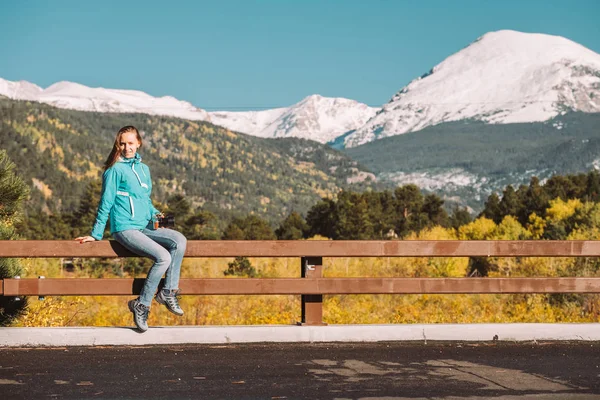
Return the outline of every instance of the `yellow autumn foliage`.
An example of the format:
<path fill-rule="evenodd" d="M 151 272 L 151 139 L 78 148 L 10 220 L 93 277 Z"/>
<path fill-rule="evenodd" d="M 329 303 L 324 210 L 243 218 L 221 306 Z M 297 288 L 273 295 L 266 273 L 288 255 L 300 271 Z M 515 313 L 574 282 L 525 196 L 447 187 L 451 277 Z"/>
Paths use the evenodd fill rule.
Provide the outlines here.
<path fill-rule="evenodd" d="M 540 239 L 543 233 L 546 226 L 545 220 L 534 212 L 529 216 L 528 221 L 527 229 L 530 233 L 531 239 L 536 240 Z"/>
<path fill-rule="evenodd" d="M 458 229 L 458 240 L 491 240 L 493 236 L 496 229 L 496 225 L 493 220 L 483 217 L 481 217 L 463 226 Z"/>
<path fill-rule="evenodd" d="M 491 322 L 600 322 L 600 294 L 587 294 L 568 297 L 545 294 L 517 295 L 346 295 L 324 296 L 324 321 L 331 324 L 372 323 L 468 323 Z M 293 324 L 300 320 L 300 295 L 279 296 L 184 296 L 180 300 L 186 314 L 178 318 L 154 302 L 149 319 L 149 325 Z M 546 221 L 532 213 L 526 229 L 513 217 L 505 217 L 497 226 L 492 220 L 482 217 L 456 230 L 434 227 L 410 235 L 406 240 L 508 240 L 535 239 L 541 237 L 547 221 L 557 222 L 584 210 L 593 223 L 576 227 L 569 236 L 570 240 L 600 240 L 600 207 L 574 202 L 553 201 Z M 126 303 L 131 296 L 116 296 L 62 297 L 48 297 L 42 301 L 31 297 L 28 313 L 16 322 L 16 326 L 132 326 L 131 316 Z M 470 260 L 466 257 L 376 257 L 372 258 L 323 258 L 323 275 L 329 277 L 466 277 Z M 600 276 L 600 272 L 595 259 L 566 257 L 507 257 L 489 259 L 494 266 L 489 277 Z M 300 277 L 302 265 L 299 258 L 249 258 L 261 278 Z M 192 258 L 183 260 L 182 278 L 221 278 L 231 259 Z M 70 273 L 65 272 L 57 259 L 23 259 L 24 277 L 89 277 L 90 271 L 80 270 Z M 316 236 L 308 240 L 330 240 L 325 237 Z M 107 272 L 104 277 L 116 277 Z"/>
<path fill-rule="evenodd" d="M 570 199 L 564 202 L 561 198 L 557 198 L 550 201 L 550 207 L 546 210 L 547 216 L 547 220 L 554 222 L 564 220 L 568 218 L 574 214 L 578 208 L 579 208 L 583 205 L 579 199 Z"/>
<path fill-rule="evenodd" d="M 494 240 L 523 240 L 531 238 L 531 233 L 521 225 L 515 217 L 509 215 L 509 216 L 504 217 L 500 224 L 496 228 L 493 234 Z"/>

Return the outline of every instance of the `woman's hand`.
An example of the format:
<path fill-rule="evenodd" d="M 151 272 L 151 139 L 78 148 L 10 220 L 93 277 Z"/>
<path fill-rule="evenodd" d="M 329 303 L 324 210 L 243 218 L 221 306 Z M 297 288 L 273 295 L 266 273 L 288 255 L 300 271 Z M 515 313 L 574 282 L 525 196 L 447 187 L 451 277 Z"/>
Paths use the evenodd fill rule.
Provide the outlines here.
<path fill-rule="evenodd" d="M 159 213 L 155 215 L 159 218 L 164 218 L 165 216 L 163 212 L 159 212 Z"/>
<path fill-rule="evenodd" d="M 90 236 L 85 236 L 81 237 L 78 237 L 73 240 L 78 241 L 80 242 L 80 244 L 87 242 L 97 241 L 96 240 L 96 239 Z"/>

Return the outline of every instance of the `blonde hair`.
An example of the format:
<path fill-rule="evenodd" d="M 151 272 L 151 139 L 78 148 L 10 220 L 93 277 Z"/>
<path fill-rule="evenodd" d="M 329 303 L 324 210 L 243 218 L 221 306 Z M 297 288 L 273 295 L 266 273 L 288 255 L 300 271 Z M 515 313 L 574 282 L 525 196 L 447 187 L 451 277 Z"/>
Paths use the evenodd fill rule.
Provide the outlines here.
<path fill-rule="evenodd" d="M 117 162 L 121 155 L 121 151 L 120 144 L 121 138 L 123 134 L 134 132 L 141 147 L 142 145 L 142 138 L 137 128 L 133 126 L 129 125 L 121 128 L 118 132 L 116 136 L 113 148 L 111 152 L 107 158 L 104 164 L 104 169 L 105 171 L 111 167 Z"/>

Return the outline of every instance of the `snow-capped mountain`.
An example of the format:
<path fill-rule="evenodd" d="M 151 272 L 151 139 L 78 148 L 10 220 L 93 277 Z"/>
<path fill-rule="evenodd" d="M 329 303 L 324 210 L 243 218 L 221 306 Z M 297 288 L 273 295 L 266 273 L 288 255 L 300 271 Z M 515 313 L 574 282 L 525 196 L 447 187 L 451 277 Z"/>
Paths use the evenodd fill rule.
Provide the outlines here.
<path fill-rule="evenodd" d="M 224 111 L 208 112 L 189 103 L 170 96 L 157 98 L 140 91 L 97 88 L 90 88 L 76 83 L 60 82 L 44 89 L 26 81 L 12 82 L 0 79 L 0 94 L 11 98 L 43 102 L 62 108 L 102 112 L 134 112 L 208 121 L 235 131 L 266 138 L 287 137 L 301 137 L 325 143 L 335 140 L 336 147 L 353 147 L 381 138 L 418 130 L 445 122 L 468 119 L 481 120 L 492 124 L 546 121 L 567 110 L 590 112 L 600 112 L 600 55 L 563 37 L 503 30 L 487 33 L 465 48 L 449 57 L 425 74 L 413 80 L 380 109 L 350 99 L 325 97 L 312 95 L 289 107 L 244 112 Z"/>
<path fill-rule="evenodd" d="M 3 95 L 13 99 L 28 100 L 36 100 L 43 91 L 43 89 L 36 85 L 26 81 L 13 82 L 1 79 L 0 77 L 0 95 Z"/>
<path fill-rule="evenodd" d="M 329 98 L 316 95 L 309 96 L 293 106 L 259 111 L 238 112 L 226 111 L 207 112 L 185 101 L 181 101 L 169 96 L 157 98 L 140 91 L 98 88 L 92 88 L 72 82 L 59 82 L 44 89 L 26 81 L 12 82 L 0 78 L 0 94 L 13 99 L 36 101 L 49 104 L 61 108 L 98 112 L 137 113 L 171 116 L 192 120 L 208 121 L 235 131 L 265 138 L 290 137 L 299 137 L 325 143 L 346 132 L 358 128 L 375 115 L 379 109 L 371 107 L 353 100 L 342 98 Z"/>
<path fill-rule="evenodd" d="M 188 102 L 178 100 L 170 96 L 166 96 L 157 98 L 140 91 L 98 88 L 92 88 L 79 84 L 65 81 L 56 83 L 44 89 L 26 81 L 12 82 L 0 78 L 0 94 L 13 99 L 36 101 L 49 104 L 59 108 L 99 112 L 140 113 L 171 116 L 192 120 L 209 120 L 210 118 L 205 110 L 196 107 Z"/>
<path fill-rule="evenodd" d="M 568 109 L 586 112 L 600 112 L 600 55 L 564 37 L 503 30 L 485 34 L 467 47 L 449 57 L 422 76 L 415 79 L 397 93 L 382 109 L 377 115 L 360 128 L 344 137 L 345 147 L 353 147 L 380 138 L 418 130 L 444 122 L 467 119 L 475 119 L 493 123 L 509 123 L 545 121 Z"/>
<path fill-rule="evenodd" d="M 276 120 L 289 109 L 285 107 L 277 108 L 258 111 L 241 111 L 237 112 L 231 111 L 221 111 L 209 112 L 211 122 L 217 125 L 225 127 L 233 131 L 259 136 L 262 131 L 274 121 Z"/>
<path fill-rule="evenodd" d="M 377 113 L 378 109 L 353 100 L 342 98 L 330 98 L 317 95 L 311 95 L 289 108 L 280 108 L 262 111 L 244 112 L 213 112 L 209 113 L 212 123 L 226 127 L 233 130 L 265 138 L 296 137 L 314 140 L 322 143 L 326 143 L 347 132 L 356 129 L 361 126 Z"/>

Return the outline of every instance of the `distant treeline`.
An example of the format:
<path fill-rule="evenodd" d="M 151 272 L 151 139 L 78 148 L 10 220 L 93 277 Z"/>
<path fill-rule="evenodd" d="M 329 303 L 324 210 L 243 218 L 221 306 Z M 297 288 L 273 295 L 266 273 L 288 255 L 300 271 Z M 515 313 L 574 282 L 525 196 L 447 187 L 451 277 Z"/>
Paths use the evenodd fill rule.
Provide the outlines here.
<path fill-rule="evenodd" d="M 510 185 L 505 188 L 501 197 L 493 192 L 488 198 L 480 215 L 491 219 L 496 223 L 500 223 L 505 216 L 515 216 L 521 225 L 525 226 L 533 223 L 536 218 L 546 219 L 548 209 L 552 200 L 559 199 L 564 201 L 578 199 L 585 203 L 597 203 L 600 199 L 600 174 L 594 169 L 587 174 L 568 175 L 564 176 L 556 175 L 549 179 L 545 184 L 541 184 L 538 178 L 532 177 L 529 185 L 522 185 L 516 190 Z M 566 239 L 577 224 L 583 222 L 572 219 L 557 222 L 556 226 L 546 226 L 542 239 Z"/>
<path fill-rule="evenodd" d="M 170 196 L 164 204 L 156 203 L 157 208 L 175 217 L 175 227 L 192 240 L 264 240 L 271 239 L 294 240 L 319 235 L 333 239 L 380 239 L 404 237 L 411 232 L 416 232 L 432 226 L 457 227 L 472 220 L 467 210 L 458 208 L 449 216 L 443 206 L 443 200 L 434 194 L 424 195 L 416 185 L 405 185 L 392 191 L 358 193 L 350 191 L 342 191 L 334 198 L 324 198 L 311 207 L 306 216 L 293 210 L 275 227 L 265 219 L 253 214 L 242 217 L 232 215 L 228 220 L 219 219 L 215 214 L 201 207 L 193 208 L 191 202 L 184 195 L 177 194 Z M 87 186 L 75 213 L 49 214 L 42 212 L 30 214 L 19 223 L 18 229 L 22 237 L 28 239 L 67 239 L 89 233 L 94 222 L 101 192 L 101 181 L 93 181 Z"/>
<path fill-rule="evenodd" d="M 456 229 L 470 222 L 475 217 L 486 217 L 498 224 L 507 216 L 514 216 L 523 227 L 533 223 L 532 218 L 545 218 L 552 199 L 566 200 L 573 199 L 594 203 L 598 202 L 600 191 L 600 175 L 596 170 L 586 174 L 555 176 L 543 184 L 534 176 L 529 185 L 522 185 L 515 190 L 511 185 L 507 186 L 501 195 L 494 193 L 488 197 L 483 212 L 473 217 L 466 208 L 456 207 L 449 214 L 444 207 L 444 201 L 436 194 L 423 194 L 417 186 L 411 184 L 399 187 L 394 190 L 357 192 L 343 190 L 334 197 L 323 198 L 311 207 L 305 216 L 293 210 L 275 226 L 254 213 L 241 217 L 232 215 L 227 219 L 219 218 L 211 212 L 201 207 L 194 208 L 188 199 L 180 194 L 171 195 L 164 204 L 157 203 L 156 207 L 175 217 L 176 227 L 191 240 L 215 240 L 219 239 L 246 240 L 274 239 L 291 240 L 307 238 L 317 235 L 337 240 L 400 239 L 434 226 Z M 20 236 L 29 239 L 64 239 L 87 234 L 93 225 L 102 184 L 98 181 L 92 181 L 87 187 L 76 212 L 50 215 L 43 212 L 32 214 L 19 223 Z M 553 239 L 565 239 L 573 229 L 576 221 L 562 220 L 555 226 L 547 226 L 542 238 Z"/>

